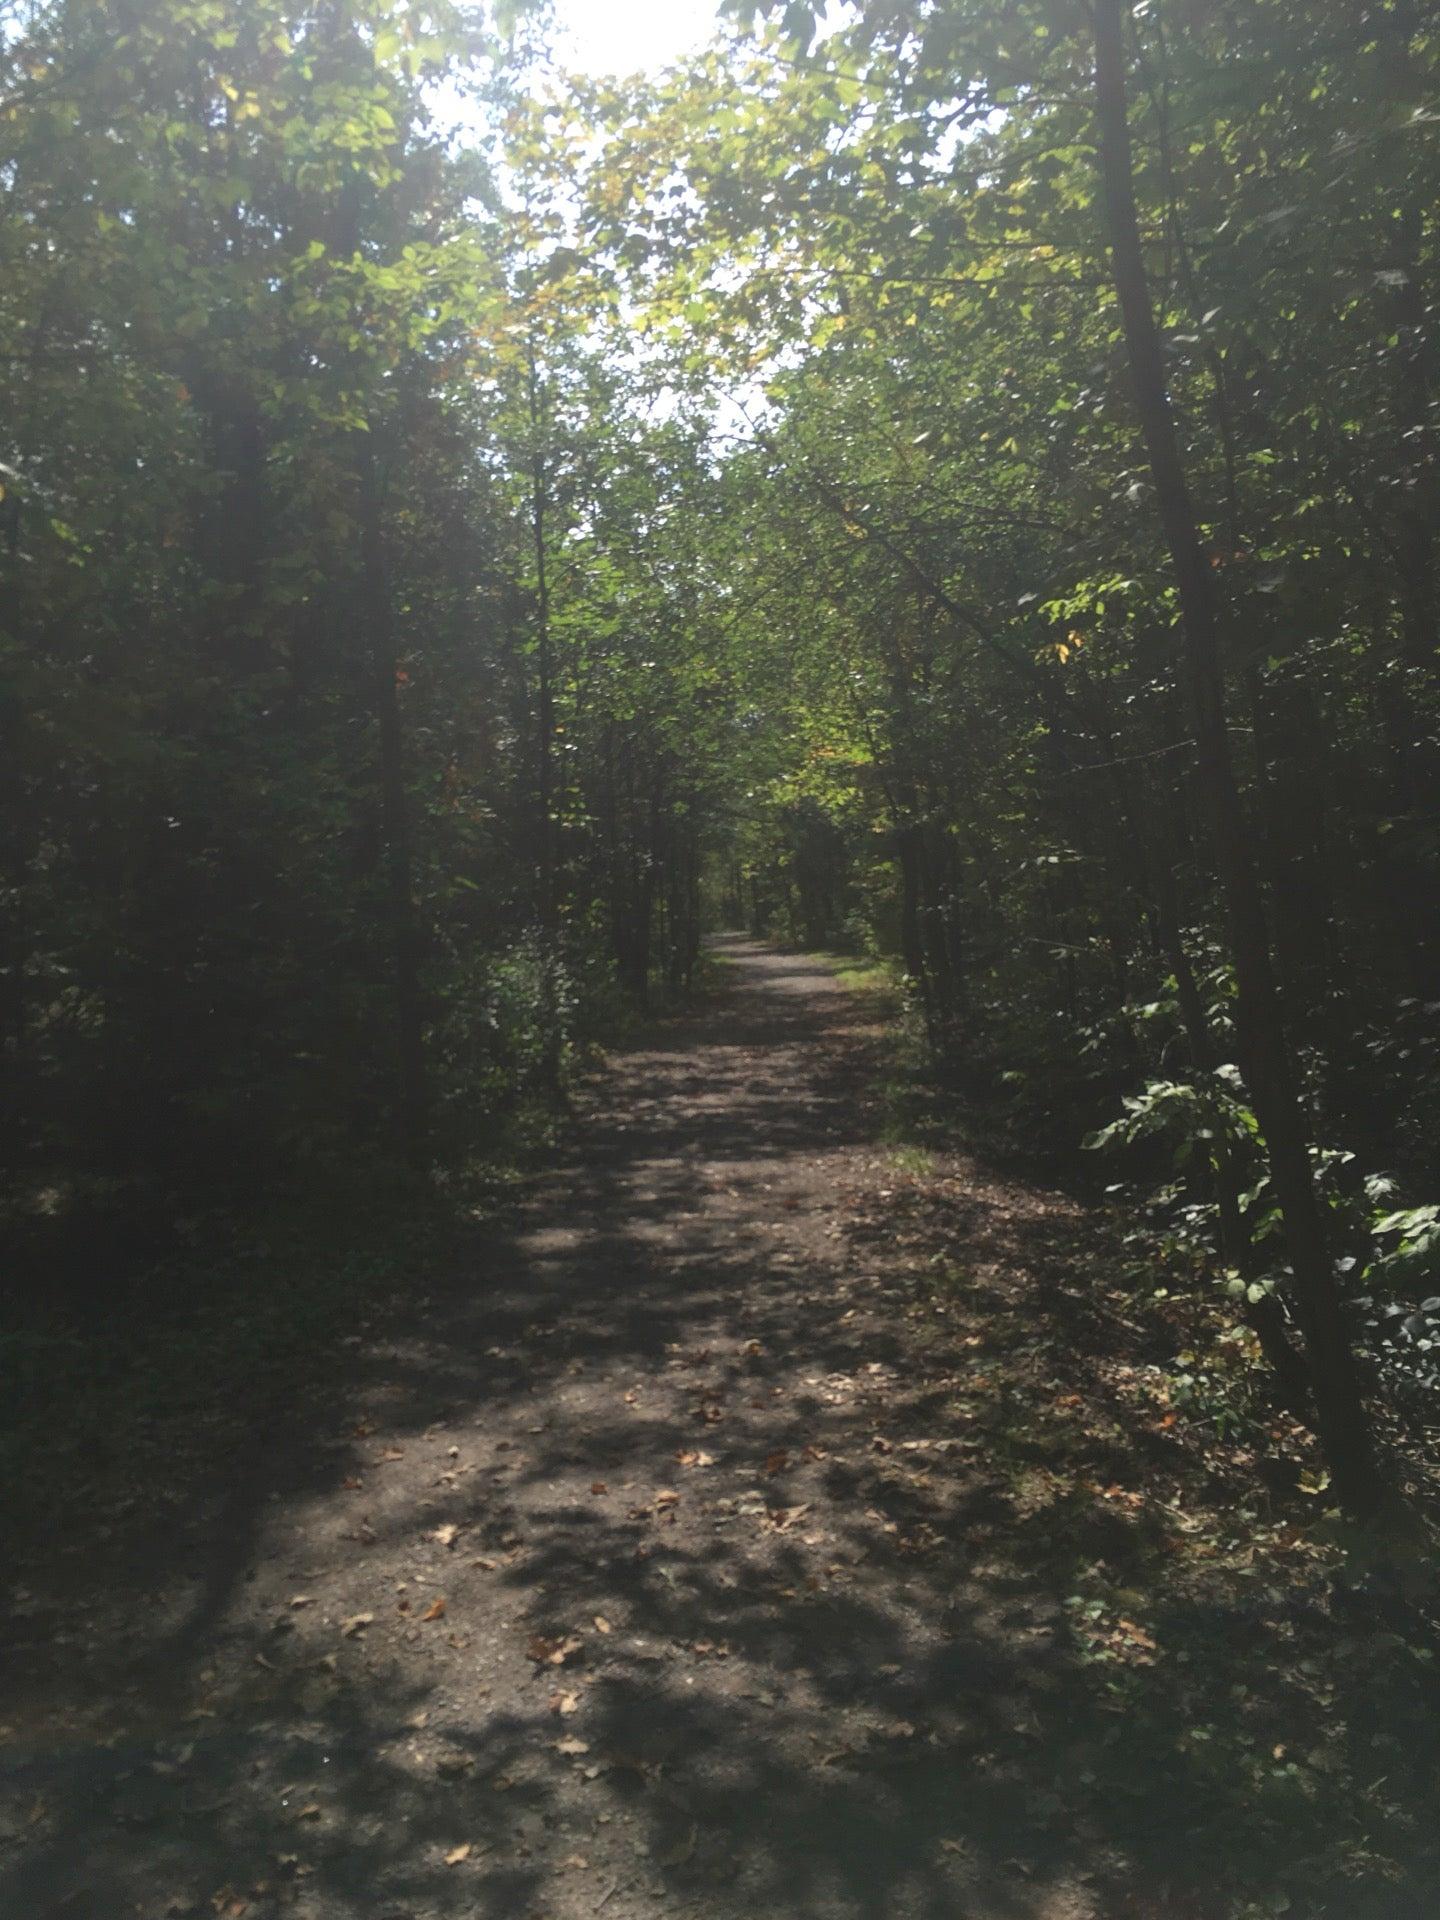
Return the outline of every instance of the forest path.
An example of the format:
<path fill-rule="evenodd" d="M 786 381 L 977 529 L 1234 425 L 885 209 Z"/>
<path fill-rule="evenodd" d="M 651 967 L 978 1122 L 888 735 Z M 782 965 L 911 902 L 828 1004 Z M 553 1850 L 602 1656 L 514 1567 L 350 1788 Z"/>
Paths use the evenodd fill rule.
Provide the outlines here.
<path fill-rule="evenodd" d="M 875 1016 L 820 963 L 728 937 L 729 985 L 704 1008 L 620 1052 L 586 1092 L 571 1145 L 530 1188 L 515 1220 L 383 1337 L 356 1336 L 344 1395 L 267 1432 L 189 1548 L 179 1527 L 128 1586 L 97 1594 L 29 1676 L 47 1710 L 10 1713 L 0 1901 L 3 1920 L 582 1920 L 690 1915 L 732 1920 L 1084 1920 L 1211 1914 L 1198 1838 L 1215 1817 L 1204 1759 L 1182 1759 L 1183 1714 L 1133 1622 L 1103 1623 L 1119 1667 L 1091 1664 L 1063 1606 L 1077 1563 L 1127 1550 L 1125 1505 L 1057 1503 L 1032 1455 L 1016 1470 L 1016 1405 L 1000 1370 L 1049 1311 L 1062 1314 L 1037 1365 L 1044 1404 L 1078 1402 L 1065 1369 L 1084 1313 L 1071 1271 L 1085 1216 L 1063 1198 L 999 1180 L 957 1154 L 919 1163 L 880 1144 Z M 1112 1480 L 1126 1452 L 1093 1440 L 1091 1469 Z"/>

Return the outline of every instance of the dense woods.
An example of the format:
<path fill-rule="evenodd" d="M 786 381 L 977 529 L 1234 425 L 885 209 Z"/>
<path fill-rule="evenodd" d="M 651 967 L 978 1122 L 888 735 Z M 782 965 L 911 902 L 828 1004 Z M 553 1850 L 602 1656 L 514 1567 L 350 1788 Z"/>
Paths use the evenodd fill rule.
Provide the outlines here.
<path fill-rule="evenodd" d="M 1440 7 L 1410 0 L 727 0 L 704 51 L 624 78 L 567 68 L 564 0 L 0 0 L 0 1484 L 13 1560 L 0 1601 L 0 1911 L 37 1919 L 582 1920 L 847 1920 L 1428 1920 L 1436 1883 L 1440 1286 Z"/>
<path fill-rule="evenodd" d="M 932 1075 L 984 1102 L 995 1128 L 1125 1196 L 1252 1328 L 1281 1402 L 1320 1429 L 1338 1495 L 1360 1513 L 1383 1502 L 1389 1445 L 1434 1420 L 1437 908 L 1437 21 L 1413 0 L 1350 8 L 1271 0 L 1211 6 L 885 0 L 827 15 L 740 7 L 728 41 L 674 75 L 598 84 L 552 66 L 542 17 L 365 0 L 19 0 L 0 26 L 0 379 L 3 383 L 4 1148 L 10 1235 L 68 1312 L 174 1250 L 175 1224 L 409 1166 L 422 1179 L 504 1150 L 524 1114 L 552 1104 L 590 1040 L 693 984 L 706 923 L 894 959 Z"/>

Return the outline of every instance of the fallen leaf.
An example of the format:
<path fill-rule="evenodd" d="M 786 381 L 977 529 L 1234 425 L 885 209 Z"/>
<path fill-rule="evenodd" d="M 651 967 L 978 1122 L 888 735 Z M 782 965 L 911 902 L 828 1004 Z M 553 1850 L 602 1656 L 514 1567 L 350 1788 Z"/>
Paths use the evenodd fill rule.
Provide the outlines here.
<path fill-rule="evenodd" d="M 584 1755 L 590 1751 L 590 1743 L 573 1736 L 566 1736 L 554 1743 L 554 1750 L 563 1755 L 570 1756 Z"/>
<path fill-rule="evenodd" d="M 534 1636 L 527 1644 L 527 1656 L 538 1665 L 561 1665 L 584 1650 L 581 1637 L 572 1634 L 564 1637 Z"/>
<path fill-rule="evenodd" d="M 594 1618 L 594 1626 L 601 1635 L 609 1635 L 612 1631 L 612 1625 L 605 1616 L 597 1614 Z"/>
<path fill-rule="evenodd" d="M 575 1691 L 558 1691 L 551 1696 L 548 1703 L 549 1709 L 552 1713 L 563 1716 L 573 1715 L 578 1709 L 581 1699 Z"/>
<path fill-rule="evenodd" d="M 590 1491 L 593 1493 L 608 1493 L 610 1490 L 603 1480 L 592 1480 L 590 1483 Z"/>
<path fill-rule="evenodd" d="M 375 1617 L 373 1613 L 361 1613 L 350 1617 L 342 1622 L 340 1630 L 343 1637 L 349 1638 L 358 1636 L 372 1623 Z"/>
<path fill-rule="evenodd" d="M 688 1861 L 694 1853 L 698 1837 L 698 1824 L 692 1823 L 688 1833 L 667 1848 L 654 1855 L 656 1864 L 665 1867 L 672 1867 L 681 1865 Z"/>
<path fill-rule="evenodd" d="M 767 1455 L 765 1463 L 765 1471 L 767 1475 L 774 1475 L 785 1470 L 789 1462 L 789 1454 L 787 1449 L 777 1449 Z"/>
<path fill-rule="evenodd" d="M 299 1594 L 290 1599 L 289 1604 L 292 1609 L 300 1609 L 312 1604 L 313 1596 L 306 1594 Z"/>
<path fill-rule="evenodd" d="M 473 1850 L 472 1843 L 463 1843 L 452 1848 L 445 1854 L 445 1866 L 450 1867 L 457 1866 L 469 1858 Z"/>
<path fill-rule="evenodd" d="M 419 1617 L 422 1622 L 431 1622 L 443 1618 L 446 1612 L 446 1601 L 444 1596 L 438 1596 L 431 1604 Z"/>
<path fill-rule="evenodd" d="M 764 1522 L 778 1531 L 785 1531 L 790 1527 L 809 1510 L 809 1502 L 794 1507 L 771 1509 L 766 1512 Z"/>
<path fill-rule="evenodd" d="M 459 1527 L 453 1523 L 446 1523 L 436 1529 L 431 1536 L 437 1543 L 446 1548 L 452 1547 L 459 1533 Z"/>
<path fill-rule="evenodd" d="M 702 1450 L 682 1450 L 675 1455 L 678 1463 L 684 1467 L 691 1468 L 707 1467 L 713 1464 L 713 1456 Z"/>

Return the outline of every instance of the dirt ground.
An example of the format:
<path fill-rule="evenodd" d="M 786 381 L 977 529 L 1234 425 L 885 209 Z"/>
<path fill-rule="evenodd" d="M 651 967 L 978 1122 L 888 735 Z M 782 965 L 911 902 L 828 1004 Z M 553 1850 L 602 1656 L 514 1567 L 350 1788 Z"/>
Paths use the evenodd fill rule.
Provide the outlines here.
<path fill-rule="evenodd" d="M 1297 1532 L 1283 1584 L 1217 1609 L 1176 1578 L 1161 1607 L 1139 1565 L 1180 1563 L 1194 1503 L 1240 1499 L 1141 1366 L 1121 1363 L 1085 1282 L 1093 1225 L 1074 1202 L 948 1154 L 912 1164 L 880 1141 L 873 1018 L 820 963 L 727 938 L 732 984 L 702 1010 L 618 1054 L 585 1093 L 571 1142 L 457 1274 L 348 1347 L 340 1390 L 264 1418 L 213 1502 L 135 1540 L 122 1525 L 68 1546 L 62 1602 L 32 1558 L 16 1596 L 0 1770 L 0 1914 L 7 1920 L 502 1920 L 645 1920 L 688 1915 L 717 1920 L 1201 1920 L 1235 1911 L 1234 1854 L 1251 1849 L 1256 1912 L 1278 1913 L 1326 1843 L 1325 1779 L 1394 1773 L 1396 1735 L 1360 1669 L 1353 1709 L 1303 1663 L 1338 1635 Z M 1256 1824 L 1227 1831 L 1234 1781 L 1203 1746 L 1207 1700 L 1239 1712 L 1255 1767 Z M 1337 1879 L 1335 1916 L 1430 1913 L 1416 1870 L 1385 1868 L 1373 1886 Z M 1276 1690 L 1236 1708 L 1222 1649 L 1262 1642 Z M 1404 1810 L 1386 1805 L 1376 1823 L 1408 1845 Z"/>

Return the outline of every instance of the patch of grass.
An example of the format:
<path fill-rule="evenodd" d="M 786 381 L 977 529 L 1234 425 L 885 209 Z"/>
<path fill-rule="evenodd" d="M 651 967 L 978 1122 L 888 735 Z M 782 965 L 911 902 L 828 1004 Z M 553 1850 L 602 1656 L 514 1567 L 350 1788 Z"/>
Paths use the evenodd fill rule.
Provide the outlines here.
<path fill-rule="evenodd" d="M 897 1013 L 904 1002 L 903 980 L 896 961 L 888 959 L 821 951 L 813 956 L 832 971 L 838 983 L 848 991 L 882 1003 L 882 1012 Z"/>
<path fill-rule="evenodd" d="M 923 1178 L 933 1173 L 936 1166 L 935 1155 L 929 1147 L 908 1141 L 889 1147 L 888 1158 L 896 1172 Z"/>
<path fill-rule="evenodd" d="M 708 948 L 702 948 L 694 969 L 693 990 L 697 997 L 722 992 L 734 983 L 740 971 L 738 963 L 728 956 Z"/>

